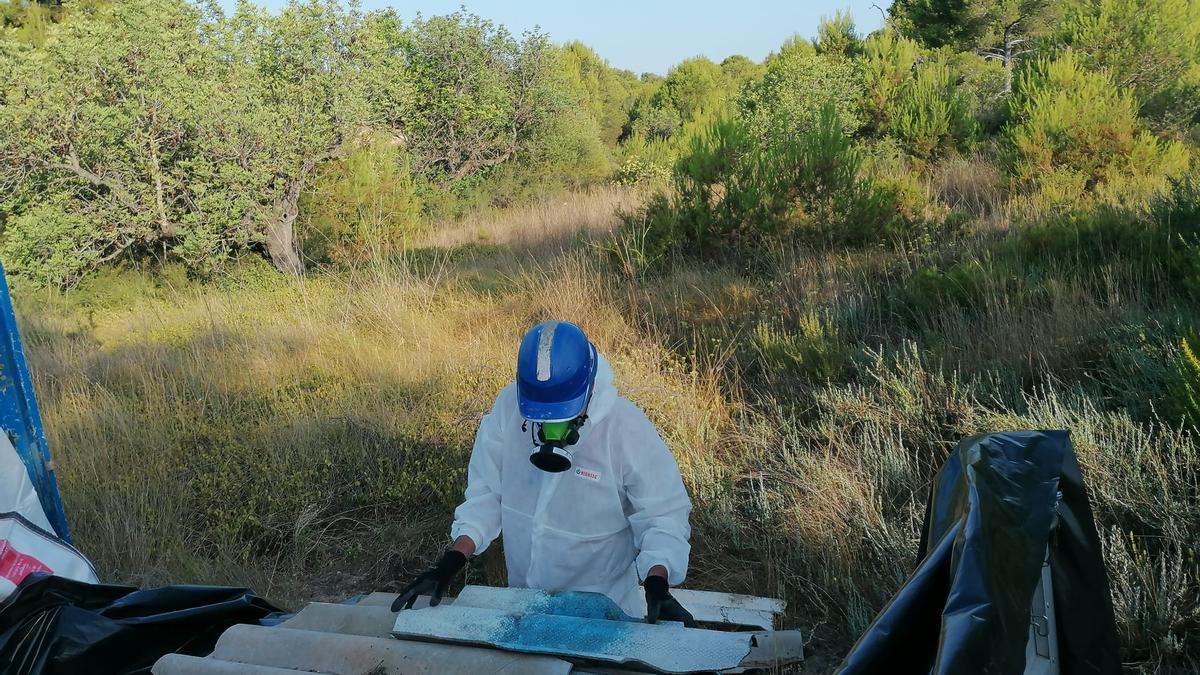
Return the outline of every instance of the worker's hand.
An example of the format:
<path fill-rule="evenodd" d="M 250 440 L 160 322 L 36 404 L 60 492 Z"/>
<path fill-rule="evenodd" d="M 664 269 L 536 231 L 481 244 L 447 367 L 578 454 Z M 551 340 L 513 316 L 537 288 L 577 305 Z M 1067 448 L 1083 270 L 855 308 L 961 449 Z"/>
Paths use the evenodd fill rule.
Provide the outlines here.
<path fill-rule="evenodd" d="M 695 627 L 696 623 L 692 615 L 670 594 L 667 580 L 663 576 L 649 575 L 643 583 L 646 598 L 647 608 L 646 622 L 652 624 L 660 620 L 667 621 L 682 622 L 687 627 Z"/>
<path fill-rule="evenodd" d="M 440 602 L 450 583 L 465 566 L 468 558 L 461 552 L 453 549 L 445 552 L 434 567 L 420 575 L 403 589 L 390 608 L 394 612 L 403 609 L 411 609 L 420 595 L 431 595 L 430 606 L 437 606 Z"/>

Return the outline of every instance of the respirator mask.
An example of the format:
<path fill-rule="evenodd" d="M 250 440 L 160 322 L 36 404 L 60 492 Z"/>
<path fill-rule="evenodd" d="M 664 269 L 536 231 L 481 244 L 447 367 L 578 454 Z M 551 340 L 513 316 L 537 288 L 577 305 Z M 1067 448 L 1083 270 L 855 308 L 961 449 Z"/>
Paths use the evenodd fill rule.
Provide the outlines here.
<path fill-rule="evenodd" d="M 538 469 L 550 473 L 560 473 L 571 469 L 571 452 L 567 449 L 579 441 L 581 428 L 587 420 L 586 412 L 571 421 L 547 422 L 533 422 L 531 431 L 534 447 L 529 459 Z"/>

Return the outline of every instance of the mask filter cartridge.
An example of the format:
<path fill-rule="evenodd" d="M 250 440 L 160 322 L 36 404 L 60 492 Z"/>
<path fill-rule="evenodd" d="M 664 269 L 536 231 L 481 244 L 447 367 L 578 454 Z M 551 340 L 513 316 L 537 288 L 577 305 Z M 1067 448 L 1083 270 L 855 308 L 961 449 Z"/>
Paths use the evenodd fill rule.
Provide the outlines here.
<path fill-rule="evenodd" d="M 561 473 L 571 468 L 570 453 L 565 449 L 579 441 L 579 429 L 583 424 L 586 417 L 582 416 L 570 421 L 535 423 L 533 432 L 534 448 L 529 460 L 539 469 L 551 473 Z"/>

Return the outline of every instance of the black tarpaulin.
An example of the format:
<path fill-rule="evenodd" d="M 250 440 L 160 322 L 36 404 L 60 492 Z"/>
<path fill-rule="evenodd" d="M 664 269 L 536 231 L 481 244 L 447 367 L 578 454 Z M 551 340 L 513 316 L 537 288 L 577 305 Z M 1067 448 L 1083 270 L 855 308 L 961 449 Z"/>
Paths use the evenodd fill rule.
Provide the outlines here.
<path fill-rule="evenodd" d="M 840 673 L 1022 674 L 1031 618 L 1031 602 L 1049 546 L 1062 675 L 1119 674 L 1120 665 L 1113 609 L 1099 543 L 1077 461 L 1066 431 L 1027 431 L 986 434 L 966 439 L 957 446 L 935 478 L 928 503 L 916 571 L 879 614 L 842 663 Z"/>
<path fill-rule="evenodd" d="M 232 624 L 253 623 L 279 610 L 247 589 L 200 586 L 173 586 L 144 590 L 122 586 L 92 584 L 36 573 L 28 577 L 0 607 L 0 673 L 43 674 L 90 673 L 94 674 L 146 672 L 162 655 L 175 652 L 200 656 L 210 653 L 218 637 Z"/>

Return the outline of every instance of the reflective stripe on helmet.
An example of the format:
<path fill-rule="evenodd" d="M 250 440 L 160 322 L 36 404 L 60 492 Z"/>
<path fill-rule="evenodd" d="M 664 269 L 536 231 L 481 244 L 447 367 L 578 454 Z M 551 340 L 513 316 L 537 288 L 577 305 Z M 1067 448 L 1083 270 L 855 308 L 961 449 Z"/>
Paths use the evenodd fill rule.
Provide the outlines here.
<path fill-rule="evenodd" d="M 536 376 L 538 380 L 544 382 L 549 380 L 551 376 L 551 354 L 553 343 L 553 339 L 558 325 L 558 321 L 553 321 L 544 326 L 539 337 L 539 341 L 537 355 L 537 372 Z"/>

